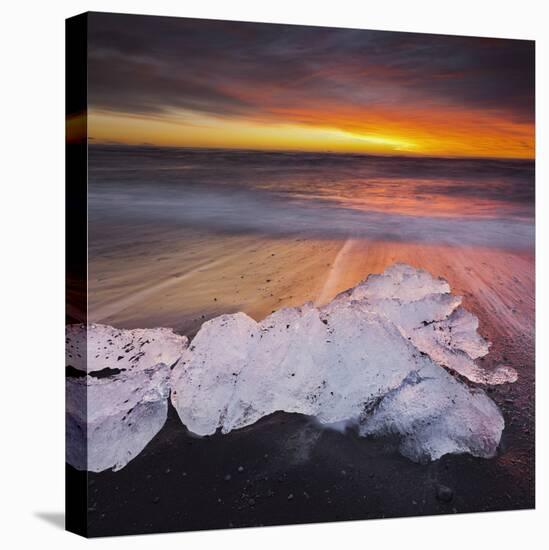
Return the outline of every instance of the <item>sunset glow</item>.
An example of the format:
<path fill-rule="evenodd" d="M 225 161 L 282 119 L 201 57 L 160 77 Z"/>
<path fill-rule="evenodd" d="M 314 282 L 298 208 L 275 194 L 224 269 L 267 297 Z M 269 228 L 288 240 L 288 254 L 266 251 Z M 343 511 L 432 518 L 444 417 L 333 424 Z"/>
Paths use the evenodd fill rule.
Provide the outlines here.
<path fill-rule="evenodd" d="M 106 27 L 90 37 L 89 139 L 93 142 L 171 146 L 293 150 L 440 156 L 534 158 L 533 67 L 532 42 L 336 29 L 322 29 L 274 25 L 265 30 L 256 24 L 159 18 L 152 27 L 121 30 L 112 44 Z M 314 41 L 306 38 L 314 31 Z"/>

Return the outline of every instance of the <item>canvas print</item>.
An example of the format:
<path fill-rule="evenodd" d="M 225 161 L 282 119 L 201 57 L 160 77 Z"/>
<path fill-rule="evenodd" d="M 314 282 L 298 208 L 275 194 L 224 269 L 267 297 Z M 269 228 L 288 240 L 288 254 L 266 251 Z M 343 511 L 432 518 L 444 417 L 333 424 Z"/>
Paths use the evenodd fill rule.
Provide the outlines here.
<path fill-rule="evenodd" d="M 534 448 L 534 260 L 534 42 L 522 40 L 99 13 L 89 13 L 67 20 L 67 255 L 66 418 L 67 528 L 87 536 L 98 536 L 522 509 L 535 507 Z"/>

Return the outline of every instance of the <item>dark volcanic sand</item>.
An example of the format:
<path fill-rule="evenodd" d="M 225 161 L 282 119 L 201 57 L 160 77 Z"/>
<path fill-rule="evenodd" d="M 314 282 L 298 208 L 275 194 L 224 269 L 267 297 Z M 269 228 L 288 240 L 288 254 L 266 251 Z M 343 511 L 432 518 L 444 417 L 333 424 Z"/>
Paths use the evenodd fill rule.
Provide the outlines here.
<path fill-rule="evenodd" d="M 497 456 L 490 460 L 464 456 L 447 456 L 430 464 L 416 464 L 398 454 L 395 441 L 366 440 L 351 433 L 342 434 L 322 428 L 307 417 L 278 413 L 240 431 L 198 439 L 187 433 L 171 406 L 167 423 L 143 452 L 120 471 L 89 474 L 89 536 L 97 536 L 375 518 L 522 509 L 535 506 L 534 453 L 534 257 L 506 252 L 425 247 L 400 244 L 351 242 L 334 258 L 326 281 L 321 276 L 315 287 L 312 283 L 317 266 L 297 262 L 306 267 L 302 280 L 286 282 L 297 304 L 310 299 L 305 290 L 325 293 L 328 298 L 360 281 L 366 273 L 380 272 L 395 261 L 403 261 L 447 278 L 456 294 L 464 296 L 464 306 L 480 318 L 479 332 L 493 343 L 489 355 L 480 363 L 489 368 L 501 364 L 513 366 L 520 374 L 517 383 L 486 389 L 503 412 L 506 425 Z M 274 304 L 258 292 L 255 283 L 248 286 L 253 300 L 245 307 L 237 307 L 259 319 L 275 307 L 294 303 Z M 176 294 L 183 297 L 197 296 L 196 308 L 201 309 L 203 294 L 189 287 Z M 262 251 L 271 262 L 285 259 L 281 243 L 275 253 Z M 69 482 L 86 476 L 69 467 Z M 282 288 L 269 294 L 274 300 L 289 293 Z M 271 264 L 266 275 L 258 268 L 258 280 L 271 275 Z M 239 271 L 226 280 L 242 280 Z M 230 305 L 214 314 L 233 311 Z M 206 279 L 202 284 L 209 289 L 212 284 Z M 316 249 L 315 259 L 326 248 Z M 256 272 L 250 266 L 245 277 Z M 127 326 L 119 319 L 115 326 Z M 147 325 L 141 318 L 137 326 Z M 201 271 L 197 280 L 206 277 Z"/>
<path fill-rule="evenodd" d="M 534 400 L 534 373 L 533 287 L 518 288 L 510 301 L 517 312 L 490 306 L 496 302 L 485 289 L 506 290 L 513 287 L 497 283 L 500 271 L 486 279 L 487 288 L 471 292 L 461 279 L 452 280 L 453 272 L 445 273 L 458 293 L 464 295 L 464 305 L 479 317 L 481 333 L 492 342 L 491 353 L 480 363 L 487 367 L 506 364 L 518 369 L 519 378 L 516 383 L 486 389 L 502 411 L 506 424 L 497 456 L 491 459 L 474 458 L 468 455 L 449 455 L 429 464 L 415 464 L 397 453 L 395 441 L 367 440 L 348 432 L 344 434 L 323 428 L 305 416 L 277 413 L 247 428 L 225 435 L 197 438 L 187 433 L 171 405 L 167 423 L 141 454 L 119 472 L 88 473 L 89 500 L 88 504 L 89 536 L 99 536 L 376 518 L 522 509 L 535 507 Z M 84 479 L 86 474 L 68 467 L 68 482 Z M 511 323 L 513 314 L 522 323 Z"/>
<path fill-rule="evenodd" d="M 394 441 L 366 440 L 348 432 L 344 434 L 323 428 L 305 416 L 277 413 L 249 427 L 229 434 L 200 438 L 193 437 L 183 427 L 171 405 L 167 423 L 141 454 L 120 471 L 88 474 L 89 502 L 88 512 L 89 536 L 99 536 L 331 521 L 534 508 L 534 487 L 533 404 L 522 404 L 520 383 L 497 389 L 490 393 L 503 410 L 507 425 L 497 457 L 489 460 L 463 455 L 449 455 L 429 464 L 416 464 L 398 454 Z M 86 475 L 69 467 L 70 477 Z"/>

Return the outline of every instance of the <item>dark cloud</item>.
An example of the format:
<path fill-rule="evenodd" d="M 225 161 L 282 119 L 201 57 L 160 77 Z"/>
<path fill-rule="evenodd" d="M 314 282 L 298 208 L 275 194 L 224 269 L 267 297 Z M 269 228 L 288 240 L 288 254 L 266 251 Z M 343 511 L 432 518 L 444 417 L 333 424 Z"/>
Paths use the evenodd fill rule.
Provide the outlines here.
<path fill-rule="evenodd" d="M 299 108 L 319 105 L 342 105 L 366 109 L 373 106 L 433 107 L 493 111 L 515 121 L 532 122 L 534 117 L 534 42 L 527 41 L 476 38 L 340 29 L 92 13 L 89 20 L 89 100 L 94 107 L 137 114 L 161 115 L 175 109 L 184 109 L 222 116 L 243 116 L 269 119 L 292 109 L 294 118 L 299 119 Z"/>

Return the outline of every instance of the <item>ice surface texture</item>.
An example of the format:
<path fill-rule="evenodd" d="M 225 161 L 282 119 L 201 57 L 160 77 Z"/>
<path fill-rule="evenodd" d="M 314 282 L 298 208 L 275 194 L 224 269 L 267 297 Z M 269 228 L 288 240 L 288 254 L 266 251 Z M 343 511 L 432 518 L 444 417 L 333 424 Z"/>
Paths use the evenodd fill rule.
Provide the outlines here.
<path fill-rule="evenodd" d="M 67 328 L 67 365 L 81 372 L 82 376 L 67 376 L 66 381 L 66 405 L 67 461 L 77 469 L 99 472 L 109 468 L 117 470 L 123 467 L 138 454 L 162 427 L 166 421 L 170 368 L 180 357 L 187 344 L 186 337 L 177 335 L 168 329 L 130 330 L 118 330 L 108 326 L 92 324 L 87 327 L 76 325 Z"/>
<path fill-rule="evenodd" d="M 184 425 L 197 435 L 210 435 L 221 429 L 222 434 L 249 425 L 274 412 L 283 411 L 313 416 L 327 426 L 355 425 L 362 436 L 397 435 L 401 453 L 415 461 L 434 460 L 448 453 L 470 453 L 481 458 L 494 456 L 505 424 L 498 408 L 481 389 L 471 387 L 451 374 L 452 370 L 474 383 L 493 384 L 516 381 L 516 372 L 509 368 L 490 373 L 478 366 L 474 360 L 488 353 L 489 345 L 477 332 L 478 320 L 461 306 L 461 298 L 451 294 L 448 282 L 406 265 L 396 263 L 380 275 L 373 275 L 349 291 L 340 294 L 328 305 L 318 308 L 311 304 L 279 310 L 258 323 L 243 313 L 223 315 L 206 322 L 188 347 L 186 339 L 166 329 L 126 331 L 100 325 L 88 326 L 88 358 L 100 351 L 85 377 L 68 379 L 69 395 L 74 398 L 88 386 L 88 470 L 119 469 L 135 456 L 165 423 L 168 393 Z M 135 360 L 119 358 L 124 349 L 137 347 L 149 338 L 151 333 L 156 339 L 137 366 Z M 92 375 L 106 367 L 113 370 L 119 362 L 127 370 L 103 379 Z M 85 463 L 68 453 L 68 462 L 83 470 Z M 70 406 L 68 429 L 74 431 Z M 115 352 L 109 354 L 109 341 Z"/>
<path fill-rule="evenodd" d="M 129 373 L 148 368 L 160 363 L 171 365 L 180 358 L 182 349 L 187 345 L 187 338 L 174 333 L 172 329 L 163 328 L 147 329 L 120 330 L 107 325 L 91 324 L 86 327 L 79 325 L 69 325 L 66 330 L 66 360 L 67 366 L 86 373 L 100 373 L 104 371 L 108 375 L 108 370 L 119 371 Z"/>

